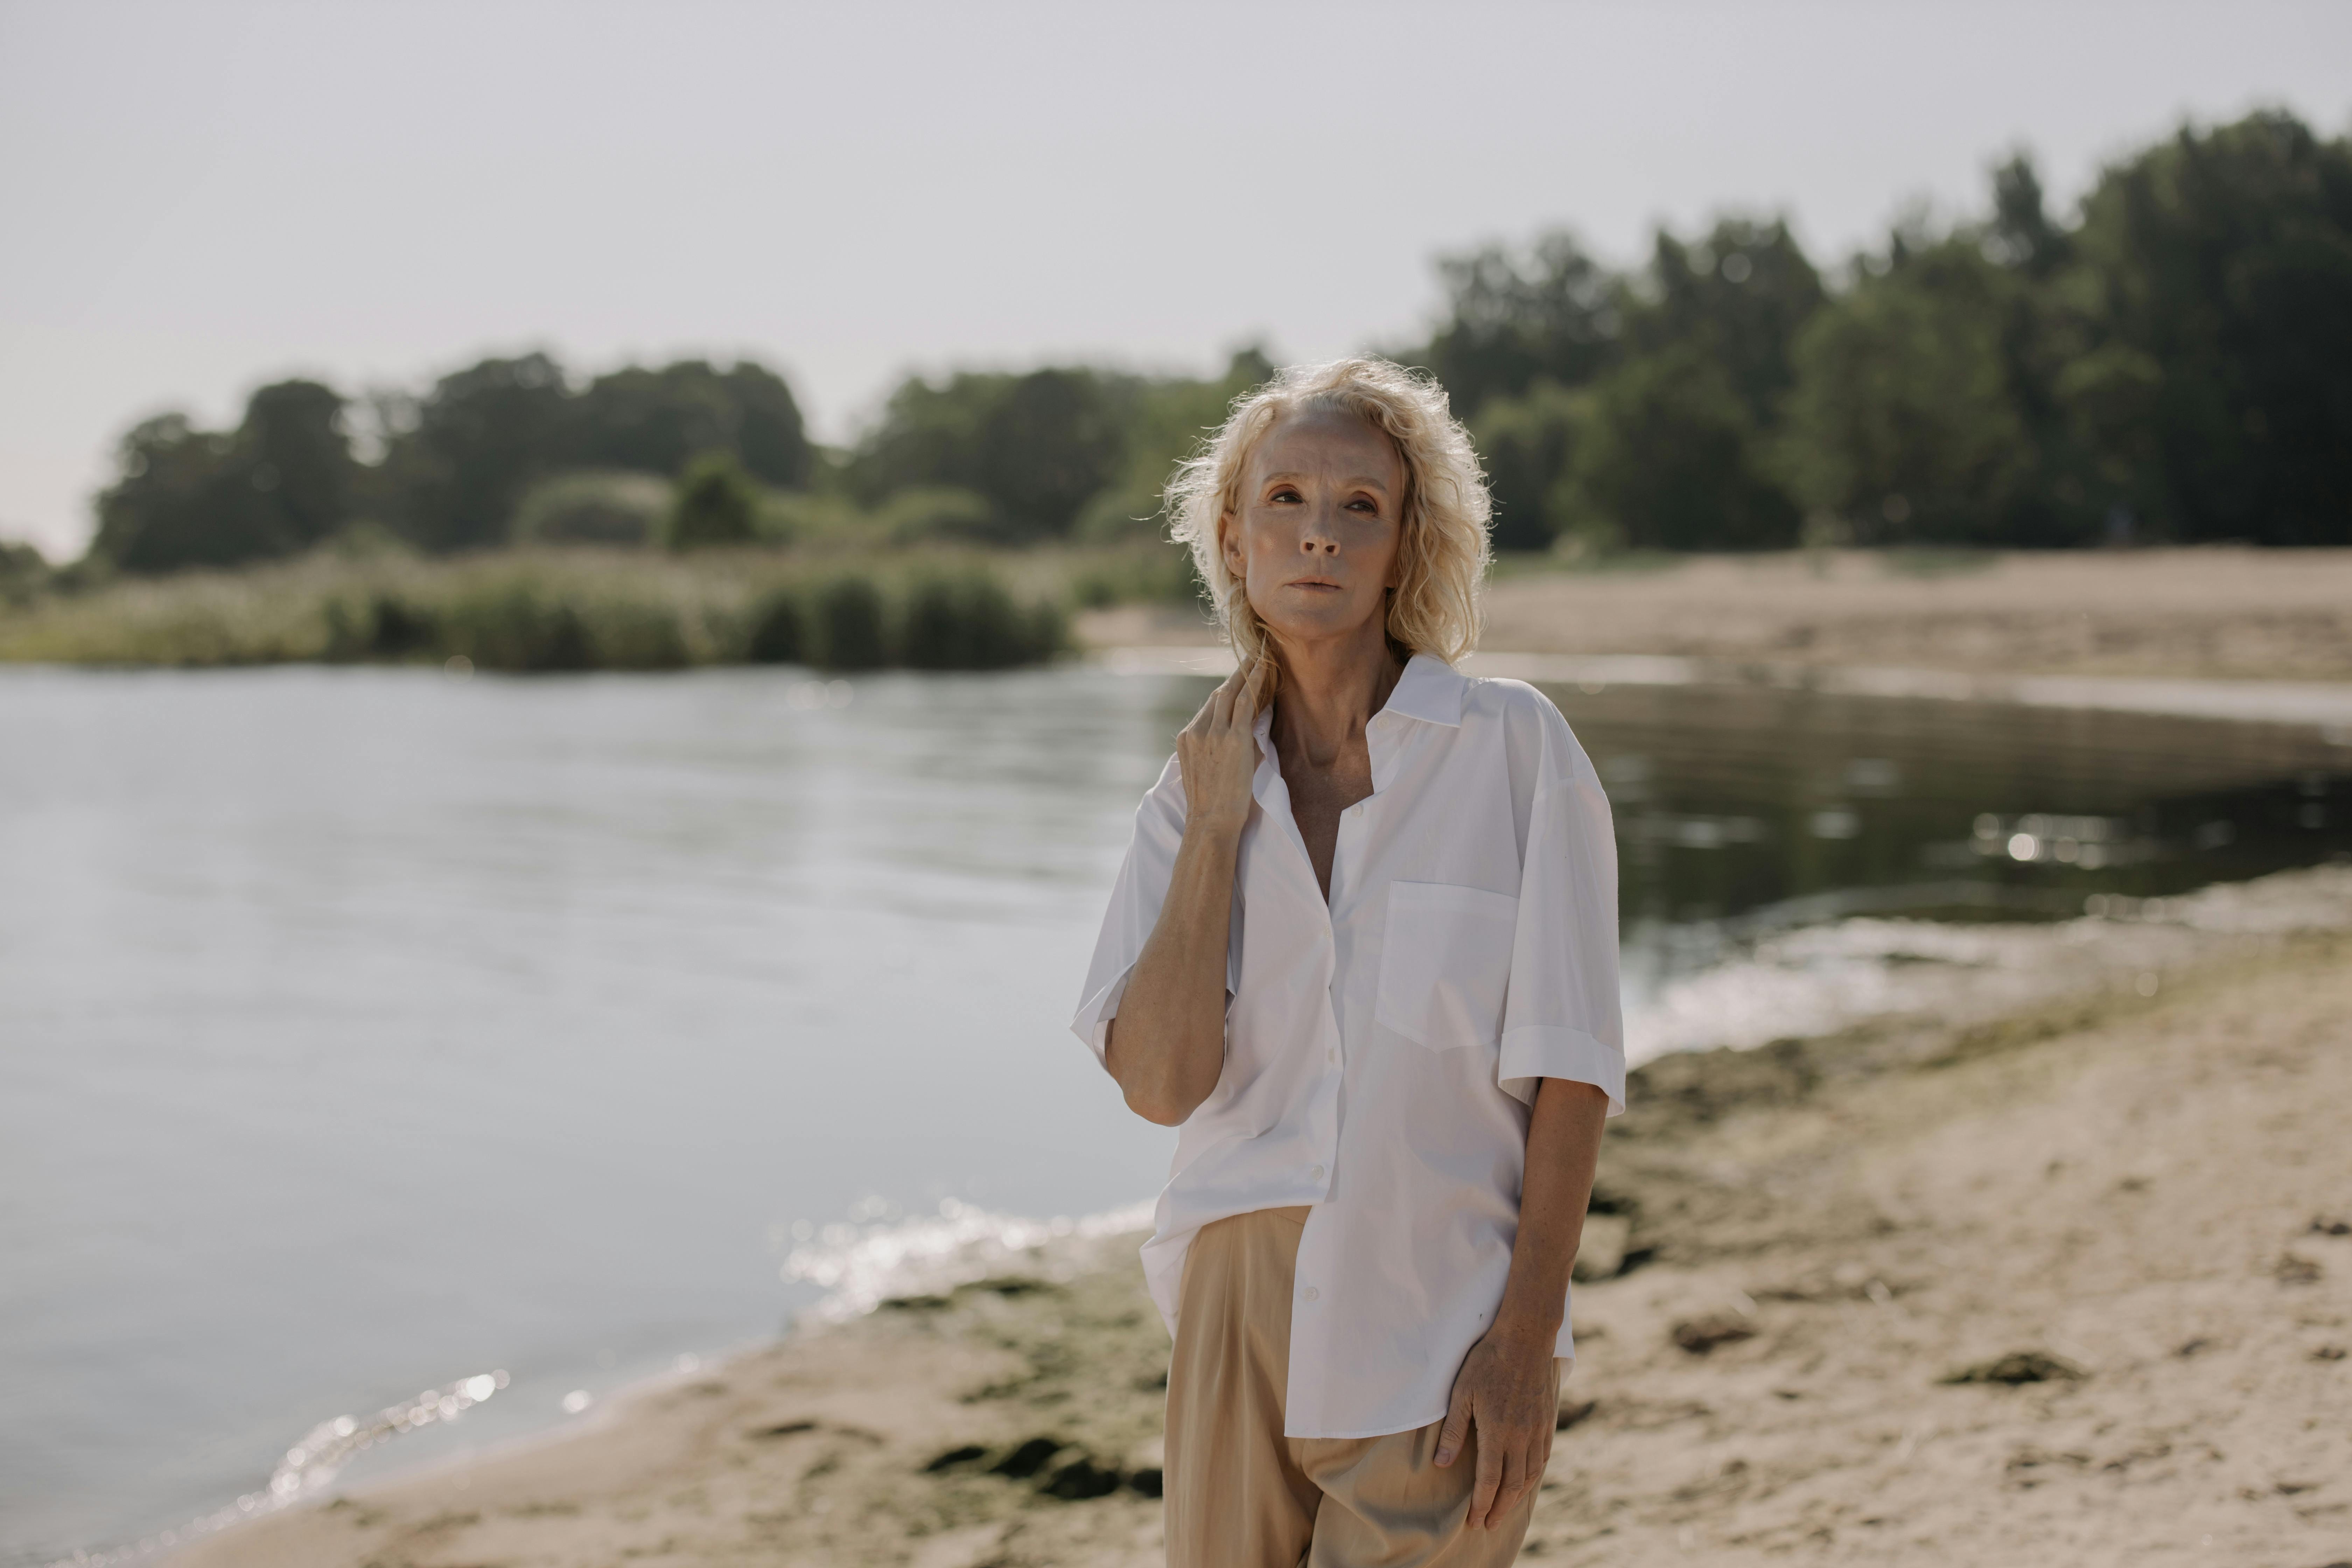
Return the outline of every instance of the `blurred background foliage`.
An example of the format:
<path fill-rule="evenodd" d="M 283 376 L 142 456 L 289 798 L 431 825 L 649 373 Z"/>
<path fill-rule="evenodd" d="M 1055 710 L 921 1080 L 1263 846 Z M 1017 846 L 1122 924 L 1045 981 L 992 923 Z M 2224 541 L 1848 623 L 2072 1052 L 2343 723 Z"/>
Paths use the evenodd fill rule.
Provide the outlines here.
<path fill-rule="evenodd" d="M 2189 128 L 2105 169 L 2073 216 L 2053 215 L 2027 156 L 1995 170 L 1985 212 L 1949 222 L 1906 216 L 1877 247 L 1822 266 L 1778 216 L 1727 216 L 1698 235 L 1659 234 L 1642 266 L 1612 270 L 1563 230 L 1440 259 L 1444 308 L 1427 341 L 1386 351 L 1438 375 L 1476 437 L 1496 495 L 1496 548 L 1583 559 L 1629 552 L 1778 549 L 1805 543 L 1987 548 L 2155 542 L 2352 543 L 2352 147 L 2275 112 L 2210 129 Z M 1213 378 L 1156 376 L 1086 364 L 908 378 L 847 448 L 814 445 L 785 380 L 755 362 L 631 366 L 580 382 L 546 353 L 481 361 L 415 395 L 378 391 L 359 401 L 307 379 L 262 386 L 234 430 L 206 431 L 177 413 L 144 420 L 125 436 L 86 559 L 57 572 L 22 546 L 0 554 L 0 605 L 153 574 L 284 560 L 320 551 L 438 557 L 520 547 L 541 561 L 565 551 L 778 552 L 819 558 L 1047 547 L 1092 552 L 1055 580 L 1070 604 L 1190 599 L 1197 584 L 1166 539 L 1159 492 L 1171 468 L 1273 364 L 1252 346 Z M 1028 614 L 983 594 L 966 574 L 886 591 L 863 576 L 827 580 L 741 642 L 831 662 L 967 660 L 1021 640 L 1003 629 Z M 728 638 L 687 632 L 630 660 L 694 659 Z M 453 602 L 432 610 L 430 649 L 457 648 L 467 613 Z M 594 649 L 638 637 L 604 627 L 578 633 Z M 354 645 L 385 654 L 401 637 L 353 630 Z"/>
<path fill-rule="evenodd" d="M 813 558 L 754 546 L 709 547 L 687 554 L 578 544 L 426 556 L 391 543 L 341 541 L 326 549 L 237 571 L 121 578 L 93 593 L 35 595 L 0 617 L 0 660 L 203 667 L 291 662 L 466 662 L 466 668 L 518 671 L 676 668 L 705 665 L 780 662 L 847 671 L 888 667 L 985 669 L 1040 662 L 1066 647 L 1066 619 L 1055 562 L 999 563 L 966 551 Z"/>

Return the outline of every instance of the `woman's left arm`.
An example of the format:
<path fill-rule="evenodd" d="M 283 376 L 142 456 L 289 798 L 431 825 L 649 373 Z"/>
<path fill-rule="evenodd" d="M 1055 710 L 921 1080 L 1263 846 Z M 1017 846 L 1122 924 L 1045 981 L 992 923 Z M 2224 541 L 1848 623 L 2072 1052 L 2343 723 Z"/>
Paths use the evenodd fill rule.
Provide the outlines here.
<path fill-rule="evenodd" d="M 1475 1479 L 1467 1521 L 1481 1528 L 1499 1523 L 1522 1496 L 1541 1481 L 1558 1419 L 1550 1371 L 1610 1101 L 1606 1089 L 1572 1079 L 1545 1078 L 1536 1097 L 1528 1136 L 1518 1228 L 1505 1294 L 1493 1326 L 1467 1355 L 1455 1381 L 1434 1460 L 1441 1468 L 1455 1461 L 1474 1424 L 1477 1437 Z"/>

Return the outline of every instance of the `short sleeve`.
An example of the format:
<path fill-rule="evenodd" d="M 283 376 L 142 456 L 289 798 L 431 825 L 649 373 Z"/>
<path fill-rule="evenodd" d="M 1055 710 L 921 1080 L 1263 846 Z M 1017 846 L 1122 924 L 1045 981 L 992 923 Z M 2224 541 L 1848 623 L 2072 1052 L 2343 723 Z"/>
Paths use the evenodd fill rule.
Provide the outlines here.
<path fill-rule="evenodd" d="M 1540 726 L 1539 744 L 1528 749 L 1537 774 L 1532 790 L 1497 1076 L 1501 1089 L 1531 1105 L 1544 1077 L 1591 1083 L 1607 1093 L 1611 1116 L 1623 1112 L 1626 1070 L 1619 969 L 1616 850 L 1610 805 L 1593 766 L 1556 707 L 1538 693 L 1528 691 Z"/>
<path fill-rule="evenodd" d="M 1131 841 L 1112 891 L 1071 1028 L 1101 1062 L 1105 1062 L 1108 1033 L 1134 966 L 1155 927 L 1166 898 L 1183 831 L 1185 806 L 1180 768 L 1171 755 L 1160 777 L 1138 807 Z"/>

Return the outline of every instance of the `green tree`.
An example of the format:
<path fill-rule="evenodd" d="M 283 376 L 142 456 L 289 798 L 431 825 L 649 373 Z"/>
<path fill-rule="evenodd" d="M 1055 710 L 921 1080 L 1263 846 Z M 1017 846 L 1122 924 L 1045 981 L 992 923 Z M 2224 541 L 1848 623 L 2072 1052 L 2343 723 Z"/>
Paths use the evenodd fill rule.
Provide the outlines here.
<path fill-rule="evenodd" d="M 1722 219 L 1696 244 L 1686 244 L 1663 229 L 1655 237 L 1652 261 L 1624 317 L 1627 352 L 1643 355 L 1690 344 L 1718 363 L 1759 430 L 1776 423 L 1780 404 L 1795 379 L 1791 355 L 1796 336 L 1827 298 L 1818 274 L 1782 220 L 1762 221 L 1733 217 Z"/>
<path fill-rule="evenodd" d="M 256 497 L 255 509 L 267 515 L 262 529 L 284 541 L 286 549 L 306 549 L 341 530 L 352 520 L 357 468 L 345 424 L 346 399 L 326 385 L 309 380 L 290 380 L 262 387 L 251 396 L 232 449 L 232 460 Z"/>
<path fill-rule="evenodd" d="M 1572 233 L 1554 230 L 1522 250 L 1498 246 L 1439 259 L 1438 268 L 1447 300 L 1445 316 L 1421 358 L 1447 389 L 1457 416 L 1474 415 L 1491 399 L 1521 395 L 1541 379 L 1571 388 L 1591 381 L 1617 361 L 1622 323 L 1622 281 L 1587 254 Z"/>
<path fill-rule="evenodd" d="M 410 411 L 404 426 L 394 433 L 375 479 L 388 521 L 421 547 L 437 551 L 482 548 L 505 541 L 519 502 L 533 481 L 562 467 L 569 407 L 563 371 L 551 357 L 536 353 L 511 359 L 490 359 L 443 378 Z"/>
<path fill-rule="evenodd" d="M 1475 385 L 1503 384 L 1546 356 L 1573 380 L 1544 374 L 1504 395 L 1478 397 L 1471 424 L 1497 503 L 1494 540 L 1498 550 L 1541 549 L 1571 522 L 1595 538 L 1655 545 L 1668 538 L 1689 541 L 1676 547 L 1754 547 L 1782 537 L 1790 507 L 1761 458 L 1793 377 L 1792 342 L 1826 297 L 1819 277 L 1783 222 L 1728 217 L 1694 243 L 1660 230 L 1647 268 L 1636 278 L 1610 278 L 1556 236 L 1543 265 L 1516 264 L 1496 250 L 1456 265 L 1455 317 L 1428 357 L 1441 363 L 1452 352 Z M 1726 388 L 1741 405 L 1736 418 L 1717 405 Z M 1663 471 L 1645 479 L 1626 465 L 1641 460 Z"/>
<path fill-rule="evenodd" d="M 673 551 L 750 543 L 755 540 L 760 499 L 757 489 L 730 452 L 709 452 L 692 459 L 677 484 L 676 497 L 665 526 L 665 542 Z"/>
<path fill-rule="evenodd" d="M 1050 367 L 1018 375 L 961 372 L 940 385 L 912 378 L 894 394 L 877 429 L 861 444 L 851 463 L 852 486 L 868 505 L 908 488 L 963 489 L 985 497 L 1012 538 L 1061 537 L 1069 533 L 1083 505 L 1114 480 L 1126 452 L 1136 389 L 1134 379 L 1085 368 Z"/>
<path fill-rule="evenodd" d="M 1735 384 L 1719 361 L 1695 342 L 1631 359 L 1592 388 L 1591 413 L 1553 510 L 1569 532 L 1604 546 L 1667 550 L 1781 548 L 1796 542 L 1798 510 L 1764 468 L 1753 422 Z"/>
<path fill-rule="evenodd" d="M 740 361 L 720 374 L 734 409 L 733 447 L 748 471 L 764 483 L 782 489 L 806 489 L 814 479 L 816 454 L 805 433 L 804 419 L 788 384 L 781 376 L 756 362 Z"/>
<path fill-rule="evenodd" d="M 2077 337 L 2056 296 L 2032 276 L 2030 253 L 2018 256 L 1992 231 L 1969 228 L 1945 236 L 1897 235 L 1875 274 L 1866 268 L 1852 290 L 1813 319 L 1796 346 L 1799 383 L 1790 397 L 1781 457 L 1793 488 L 1808 508 L 1841 518 L 1860 542 L 2033 546 L 2088 542 L 2103 521 L 2106 498 L 2094 492 L 2092 469 L 2073 441 L 2059 390 Z"/>
<path fill-rule="evenodd" d="M 1233 402 L 1272 379 L 1276 367 L 1263 347 L 1249 344 L 1233 353 L 1222 376 L 1204 379 L 1176 377 L 1138 383 L 1133 389 L 1123 454 L 1115 478 L 1087 502 L 1074 528 L 1078 536 L 1099 542 L 1165 542 L 1168 521 L 1163 514 L 1163 491 L 1174 468 L 1222 424 Z"/>
<path fill-rule="evenodd" d="M 31 600 L 47 587 L 54 574 L 40 550 L 31 542 L 0 539 L 0 605 L 19 604 Z"/>
<path fill-rule="evenodd" d="M 1582 427 L 1591 422 L 1591 392 L 1572 391 L 1542 380 L 1521 396 L 1490 399 L 1470 423 L 1474 442 L 1486 468 L 1495 510 L 1491 542 L 1498 551 L 1538 551 L 1549 547 L 1565 525 L 1561 487 L 1579 447 Z"/>
<path fill-rule="evenodd" d="M 597 378 L 572 401 L 564 441 L 571 462 L 581 468 L 641 470 L 667 478 L 678 475 L 691 458 L 705 451 L 728 450 L 755 477 L 778 488 L 797 489 L 806 486 L 814 461 L 796 402 L 782 380 L 759 364 L 745 361 L 722 373 L 704 361 L 682 361 L 659 369 L 631 366 Z"/>
<path fill-rule="evenodd" d="M 1990 229 L 1989 254 L 2038 280 L 2046 280 L 2071 259 L 2074 249 L 2072 237 L 2047 212 L 2042 185 L 2030 154 L 2019 153 L 1993 172 L 1993 216 Z"/>
<path fill-rule="evenodd" d="M 2352 142 L 2320 140 L 2290 114 L 2269 111 L 2203 133 L 2191 129 L 2105 172 L 2085 202 L 2084 222 L 2073 239 L 2081 262 L 2074 279 L 2104 357 L 2068 383 L 2110 466 L 2147 477 L 2135 497 L 2158 532 L 2189 539 L 2244 539 L 2276 544 L 2352 542 Z"/>
<path fill-rule="evenodd" d="M 193 564 L 220 564 L 269 552 L 272 543 L 213 527 L 226 492 L 222 478 L 227 445 L 226 437 L 196 429 L 184 415 L 173 411 L 142 421 L 124 435 L 117 448 L 115 480 L 96 498 L 97 526 L 89 554 L 123 572 L 162 572 Z"/>
<path fill-rule="evenodd" d="M 343 421 L 344 398 L 321 384 L 296 379 L 264 386 L 251 396 L 239 429 L 227 435 L 197 430 L 184 416 L 171 414 L 144 421 L 126 435 L 118 452 L 118 478 L 100 495 L 92 556 L 127 573 L 158 573 L 196 566 L 226 566 L 297 552 L 330 536 L 350 521 L 356 470 Z"/>
<path fill-rule="evenodd" d="M 1868 277 L 1811 325 L 1797 346 L 1800 380 L 1789 411 L 1789 468 L 1806 504 L 1845 519 L 1861 542 L 1934 542 L 1984 543 L 2005 542 L 2007 515 L 2036 471 L 2003 353 L 2002 317 L 2017 281 L 1963 237 L 1905 258 L 1883 277 Z"/>

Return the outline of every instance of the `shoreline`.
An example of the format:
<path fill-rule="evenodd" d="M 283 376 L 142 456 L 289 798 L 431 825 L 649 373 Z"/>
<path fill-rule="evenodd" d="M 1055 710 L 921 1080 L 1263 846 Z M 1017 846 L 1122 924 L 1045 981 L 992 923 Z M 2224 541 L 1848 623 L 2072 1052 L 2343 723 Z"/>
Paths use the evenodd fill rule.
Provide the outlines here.
<path fill-rule="evenodd" d="M 1527 1555 L 1612 1565 L 1710 1560 L 1967 1563 L 2034 1556 L 2116 1564 L 2167 1558 L 2323 1563 L 2352 1516 L 2352 1151 L 2329 1129 L 2352 1087 L 2352 929 L 2250 919 L 2165 966 L 2156 995 L 2108 983 L 1963 1024 L 1916 1016 L 1875 1020 L 1817 1039 L 1662 1058 L 1637 1070 L 1638 1098 L 1607 1142 L 1587 1253 L 1616 1271 L 1576 1287 L 1580 1356 Z M 686 1566 L 800 1562 L 942 1568 L 1157 1561 L 1157 1415 L 1167 1347 L 1127 1237 L 1071 1237 L 983 1262 L 981 1279 L 935 1279 L 846 1323 L 811 1326 L 709 1370 L 602 1405 L 597 1423 L 280 1512 L 183 1548 L 173 1561 L 198 1568 L 487 1563 L 587 1568 L 624 1555 Z M 2266 878 L 2273 905 L 2341 908 L 2352 868 Z"/>

